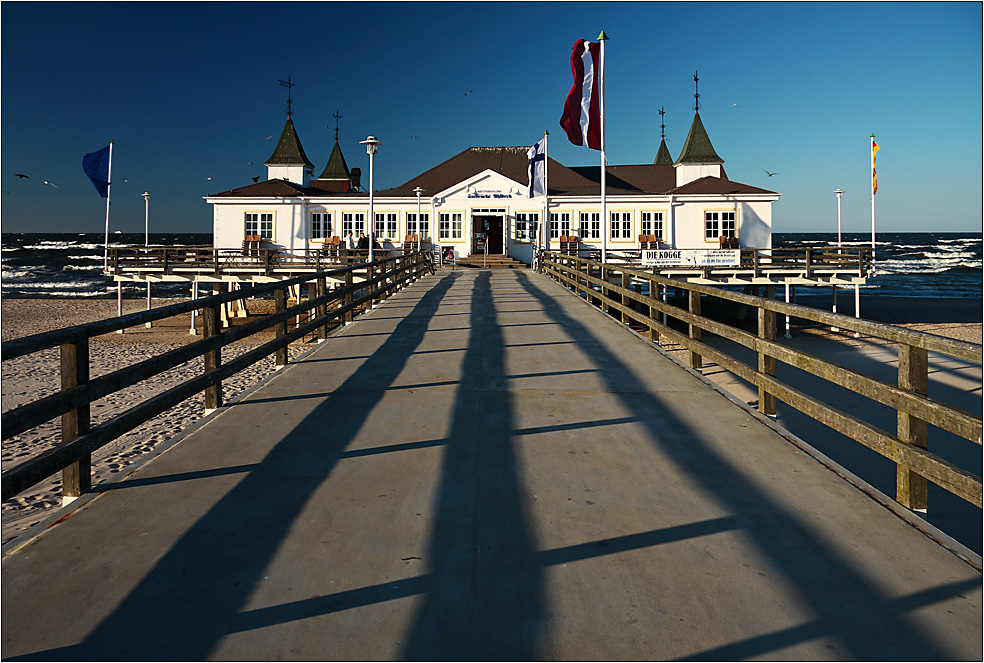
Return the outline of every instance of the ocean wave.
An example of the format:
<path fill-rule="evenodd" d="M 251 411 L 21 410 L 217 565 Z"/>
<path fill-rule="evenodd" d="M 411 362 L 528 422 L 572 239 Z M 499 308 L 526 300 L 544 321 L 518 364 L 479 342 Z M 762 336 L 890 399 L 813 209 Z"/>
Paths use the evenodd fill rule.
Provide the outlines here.
<path fill-rule="evenodd" d="M 62 267 L 62 271 L 102 271 L 102 265 L 90 265 L 86 266 L 69 264 Z"/>

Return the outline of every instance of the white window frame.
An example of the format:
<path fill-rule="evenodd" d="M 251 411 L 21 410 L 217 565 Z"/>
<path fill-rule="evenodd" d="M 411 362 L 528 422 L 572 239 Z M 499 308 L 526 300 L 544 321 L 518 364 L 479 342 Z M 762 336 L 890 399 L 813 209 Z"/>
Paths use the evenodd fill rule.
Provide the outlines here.
<path fill-rule="evenodd" d="M 395 239 L 397 230 L 397 221 L 398 215 L 394 212 L 374 212 L 374 239 Z"/>
<path fill-rule="evenodd" d="M 600 212 L 580 212 L 579 217 L 579 224 L 582 239 L 601 239 L 600 222 Z"/>
<path fill-rule="evenodd" d="M 557 239 L 561 236 L 571 236 L 571 227 L 570 222 L 571 216 L 571 212 L 550 212 L 550 239 Z"/>
<path fill-rule="evenodd" d="M 514 237 L 515 241 L 528 242 L 536 242 L 539 223 L 539 212 L 520 212 L 515 214 L 514 233 Z"/>
<path fill-rule="evenodd" d="M 732 236 L 737 237 L 737 215 L 735 210 L 705 210 L 704 215 L 704 242 L 715 242 L 722 236 Z"/>
<path fill-rule="evenodd" d="M 463 239 L 463 227 L 462 223 L 463 213 L 459 212 L 443 212 L 439 214 L 439 239 Z"/>
<path fill-rule="evenodd" d="M 310 225 L 310 233 L 309 238 L 312 240 L 326 240 L 332 238 L 332 212 L 318 211 L 316 212 L 311 212 Z"/>
<path fill-rule="evenodd" d="M 430 238 L 429 221 L 429 212 L 421 212 L 418 225 L 417 212 L 406 213 L 406 219 L 407 235 L 419 234 L 421 240 Z"/>
<path fill-rule="evenodd" d="M 664 241 L 664 220 L 665 216 L 663 211 L 644 211 L 640 213 L 640 234 L 649 235 L 655 235 L 659 241 Z"/>
<path fill-rule="evenodd" d="M 258 235 L 264 240 L 272 241 L 274 237 L 274 213 L 270 212 L 244 212 L 244 235 Z"/>
<path fill-rule="evenodd" d="M 612 211 L 610 214 L 610 239 L 614 240 L 627 239 L 631 239 L 632 221 L 632 213 L 627 211 Z"/>
<path fill-rule="evenodd" d="M 360 235 L 365 232 L 365 212 L 346 212 L 342 214 L 343 219 L 342 224 L 343 233 L 346 238 L 351 231 L 355 242 L 359 239 Z"/>

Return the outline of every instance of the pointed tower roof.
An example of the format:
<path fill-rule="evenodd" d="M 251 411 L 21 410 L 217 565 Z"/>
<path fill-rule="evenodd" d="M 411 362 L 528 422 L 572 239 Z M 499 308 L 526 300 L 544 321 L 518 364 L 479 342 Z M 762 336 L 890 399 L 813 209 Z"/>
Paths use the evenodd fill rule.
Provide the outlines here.
<path fill-rule="evenodd" d="M 341 150 L 337 138 L 327 163 L 322 173 L 318 178 L 320 180 L 344 180 L 348 181 L 350 178 L 350 173 Z"/>
<path fill-rule="evenodd" d="M 673 165 L 673 159 L 666 145 L 665 138 L 661 142 L 661 143 L 653 163 L 655 165 Z"/>
<path fill-rule="evenodd" d="M 306 155 L 297 136 L 291 117 L 288 115 L 284 128 L 273 153 L 264 165 L 285 165 L 314 167 Z"/>
<path fill-rule="evenodd" d="M 717 155 L 713 147 L 699 116 L 699 112 L 695 112 L 695 116 L 680 156 L 673 165 L 686 164 L 723 164 L 724 160 Z"/>

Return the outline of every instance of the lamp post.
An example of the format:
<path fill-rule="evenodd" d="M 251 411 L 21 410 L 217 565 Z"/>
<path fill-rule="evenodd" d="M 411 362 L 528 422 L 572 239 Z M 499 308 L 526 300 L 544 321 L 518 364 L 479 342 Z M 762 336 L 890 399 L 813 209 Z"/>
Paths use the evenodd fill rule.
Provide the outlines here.
<path fill-rule="evenodd" d="M 838 247 L 840 248 L 842 243 L 841 240 L 841 198 L 843 191 L 839 188 L 834 191 L 837 197 L 838 220 L 837 224 L 838 234 Z"/>
<path fill-rule="evenodd" d="M 385 144 L 370 135 L 366 140 L 359 142 L 365 145 L 369 156 L 369 224 L 369 252 L 368 259 L 371 264 L 374 258 L 373 245 L 373 235 L 372 231 L 375 227 L 374 208 L 374 189 L 373 185 L 374 167 L 374 157 L 379 145 Z"/>
<path fill-rule="evenodd" d="M 145 248 L 149 248 L 149 199 L 152 195 L 145 191 L 142 195 L 145 201 Z M 151 308 L 151 283 L 149 277 L 146 284 L 147 288 L 147 300 L 146 305 L 148 312 Z M 152 324 L 151 322 L 147 322 L 144 327 L 151 328 Z"/>
<path fill-rule="evenodd" d="M 423 236 L 422 237 L 421 210 L 421 195 L 424 191 L 424 188 L 418 186 L 413 191 L 417 197 L 417 211 L 416 224 L 418 231 L 418 250 L 421 249 Z"/>

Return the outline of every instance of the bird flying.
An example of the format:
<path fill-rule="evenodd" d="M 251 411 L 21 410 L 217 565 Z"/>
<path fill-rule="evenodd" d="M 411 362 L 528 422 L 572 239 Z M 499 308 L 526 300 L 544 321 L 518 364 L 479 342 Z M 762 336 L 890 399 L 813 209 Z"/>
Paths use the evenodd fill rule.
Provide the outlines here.
<path fill-rule="evenodd" d="M 29 178 L 29 176 L 25 174 L 20 173 L 16 173 L 15 176 L 22 179 L 27 178 Z"/>
<path fill-rule="evenodd" d="M 767 176 L 771 177 L 775 175 L 777 175 L 780 173 L 775 173 L 767 171 L 768 170 L 763 169 L 764 171 L 765 173 L 766 171 Z"/>
<path fill-rule="evenodd" d="M 469 92 L 464 93 L 463 97 L 464 96 L 466 96 L 472 93 L 474 91 L 472 90 L 467 91 Z"/>
<path fill-rule="evenodd" d="M 735 108 L 740 107 L 738 103 L 734 103 L 730 106 L 733 108 Z"/>
<path fill-rule="evenodd" d="M 43 184 L 53 186 L 51 187 L 57 188 L 57 185 L 49 181 L 45 180 L 43 180 Z"/>
<path fill-rule="evenodd" d="M 258 177 L 260 176 L 256 176 L 252 178 L 252 181 L 255 183 L 257 183 L 260 178 Z"/>

